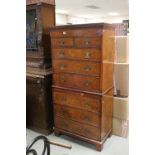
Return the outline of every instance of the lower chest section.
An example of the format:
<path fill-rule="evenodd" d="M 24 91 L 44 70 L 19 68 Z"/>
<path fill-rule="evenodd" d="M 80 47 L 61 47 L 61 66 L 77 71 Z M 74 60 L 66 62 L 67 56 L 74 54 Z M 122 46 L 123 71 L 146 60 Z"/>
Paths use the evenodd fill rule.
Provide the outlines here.
<path fill-rule="evenodd" d="M 53 95 L 54 109 L 55 113 L 54 115 L 55 127 L 58 128 L 83 136 L 97 140 L 99 140 L 101 136 L 101 97 L 97 95 L 91 95 L 86 93 L 74 92 L 66 90 L 59 89 L 53 88 Z"/>

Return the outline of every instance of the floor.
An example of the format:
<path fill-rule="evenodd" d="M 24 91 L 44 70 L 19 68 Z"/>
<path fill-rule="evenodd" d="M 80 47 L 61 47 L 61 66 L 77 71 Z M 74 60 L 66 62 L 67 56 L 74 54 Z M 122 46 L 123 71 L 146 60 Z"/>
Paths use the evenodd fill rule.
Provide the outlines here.
<path fill-rule="evenodd" d="M 129 141 L 127 137 L 127 139 L 112 135 L 111 138 L 108 138 L 104 145 L 104 149 L 100 152 L 96 151 L 94 146 L 88 143 L 72 138 L 68 136 L 64 136 L 62 135 L 58 137 L 54 136 L 54 134 L 50 134 L 52 135 L 47 136 L 50 141 L 58 142 L 60 143 L 72 145 L 72 149 L 71 150 L 53 145 L 51 145 L 51 155 L 84 155 L 82 154 L 87 155 L 128 155 L 129 153 Z M 28 144 L 37 136 L 41 134 L 36 132 L 35 132 L 29 129 L 26 130 L 26 134 L 27 144 Z M 34 147 L 38 152 L 38 154 L 41 154 L 43 146 L 43 142 L 39 141 L 34 145 L 33 149 Z"/>

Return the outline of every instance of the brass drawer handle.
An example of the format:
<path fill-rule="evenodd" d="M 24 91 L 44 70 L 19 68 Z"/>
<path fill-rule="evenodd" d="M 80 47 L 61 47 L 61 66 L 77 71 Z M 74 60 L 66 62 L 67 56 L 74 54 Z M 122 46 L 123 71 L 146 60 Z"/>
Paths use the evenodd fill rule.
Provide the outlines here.
<path fill-rule="evenodd" d="M 66 115 L 67 111 L 66 113 L 66 110 L 63 109 L 62 112 L 63 115 Z"/>
<path fill-rule="evenodd" d="M 90 130 L 88 129 L 84 129 L 84 133 L 88 135 L 92 134 Z"/>
<path fill-rule="evenodd" d="M 87 59 L 91 57 L 91 53 L 90 52 L 86 52 L 85 57 Z"/>
<path fill-rule="evenodd" d="M 62 115 L 65 116 L 69 117 L 69 114 L 67 110 L 63 109 L 62 111 Z"/>
<path fill-rule="evenodd" d="M 91 118 L 87 116 L 85 116 L 84 119 L 85 121 L 90 122 L 91 120 Z"/>
<path fill-rule="evenodd" d="M 38 78 L 37 83 L 40 84 L 41 82 L 40 78 L 39 80 Z"/>
<path fill-rule="evenodd" d="M 90 44 L 90 41 L 87 41 L 85 42 L 87 46 L 88 45 Z"/>
<path fill-rule="evenodd" d="M 61 39 L 58 43 L 61 45 L 64 45 L 66 43 L 62 40 Z"/>
<path fill-rule="evenodd" d="M 66 57 L 65 56 L 65 53 L 62 51 L 59 52 L 59 57 L 62 58 Z"/>
<path fill-rule="evenodd" d="M 66 35 L 68 33 L 65 31 L 63 31 L 63 35 Z"/>
<path fill-rule="evenodd" d="M 61 82 L 66 82 L 66 81 L 65 77 L 61 77 Z"/>
<path fill-rule="evenodd" d="M 60 67 L 61 70 L 63 70 L 67 67 L 66 66 L 65 64 L 61 64 Z"/>
<path fill-rule="evenodd" d="M 85 81 L 84 85 L 87 86 L 88 86 L 92 83 L 89 81 Z"/>
<path fill-rule="evenodd" d="M 61 79 L 61 82 L 66 82 L 66 80 L 65 79 Z"/>
<path fill-rule="evenodd" d="M 84 106 L 86 107 L 90 107 L 90 102 L 84 102 Z"/>
<path fill-rule="evenodd" d="M 92 69 L 91 66 L 85 66 L 84 69 L 86 71 L 90 71 Z"/>
<path fill-rule="evenodd" d="M 67 97 L 63 96 L 59 99 L 61 99 L 61 101 L 67 101 Z"/>
<path fill-rule="evenodd" d="M 62 127 L 67 128 L 68 128 L 68 124 L 64 123 L 63 122 Z"/>
<path fill-rule="evenodd" d="M 89 39 L 85 39 L 85 44 L 88 45 L 90 44 L 90 39 L 88 38 Z"/>

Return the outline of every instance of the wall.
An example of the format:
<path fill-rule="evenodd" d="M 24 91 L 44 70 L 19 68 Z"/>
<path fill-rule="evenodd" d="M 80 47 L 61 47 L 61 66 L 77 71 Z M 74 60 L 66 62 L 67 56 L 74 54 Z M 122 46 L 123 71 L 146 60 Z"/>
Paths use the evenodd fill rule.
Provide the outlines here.
<path fill-rule="evenodd" d="M 114 17 L 98 18 L 85 18 L 73 16 L 68 16 L 70 15 L 64 14 L 56 13 L 56 25 L 60 25 L 73 24 L 77 24 L 92 23 L 100 23 L 104 22 L 109 23 L 121 23 L 123 19 L 124 20 L 126 20 L 129 18 L 127 17 Z"/>

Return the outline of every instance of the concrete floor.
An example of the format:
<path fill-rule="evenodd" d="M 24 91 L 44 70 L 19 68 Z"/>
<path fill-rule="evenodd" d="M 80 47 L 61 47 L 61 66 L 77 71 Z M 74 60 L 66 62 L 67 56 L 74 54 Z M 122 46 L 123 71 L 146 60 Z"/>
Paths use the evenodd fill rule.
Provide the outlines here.
<path fill-rule="evenodd" d="M 104 147 L 102 151 L 103 152 L 100 152 L 96 151 L 94 146 L 88 143 L 72 138 L 68 136 L 64 136 L 62 135 L 58 137 L 54 136 L 54 134 L 50 134 L 52 135 L 46 136 L 52 141 L 59 142 L 64 144 L 68 144 L 72 145 L 72 149 L 71 150 L 60 147 L 53 145 L 51 145 L 51 155 L 128 155 L 129 153 L 129 142 L 127 137 L 127 139 L 112 135 L 110 139 L 109 137 L 105 143 L 104 142 Z M 29 129 L 26 130 L 27 137 L 26 135 L 27 143 L 27 144 L 32 141 L 32 139 L 41 134 L 36 132 L 35 132 Z M 38 152 L 38 154 L 41 154 L 43 147 L 43 142 L 39 141 L 34 145 L 33 149 L 34 147 Z"/>

